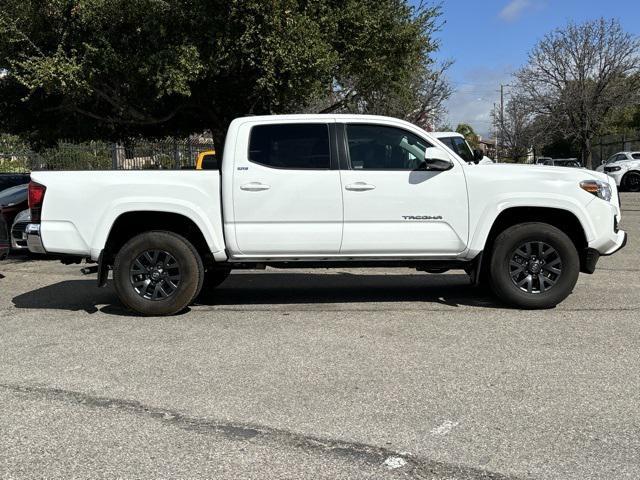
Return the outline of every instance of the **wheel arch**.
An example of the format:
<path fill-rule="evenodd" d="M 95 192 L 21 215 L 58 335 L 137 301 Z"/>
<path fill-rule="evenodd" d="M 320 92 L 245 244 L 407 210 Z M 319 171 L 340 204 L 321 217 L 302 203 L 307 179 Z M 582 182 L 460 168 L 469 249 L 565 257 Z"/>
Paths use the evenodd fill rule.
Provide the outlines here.
<path fill-rule="evenodd" d="M 566 234 L 571 240 L 575 246 L 580 258 L 581 270 L 585 271 L 584 267 L 587 260 L 588 237 L 583 225 L 580 220 L 573 212 L 564 209 L 549 207 L 539 207 L 518 206 L 507 208 L 499 213 L 493 223 L 484 243 L 483 268 L 490 259 L 496 237 L 507 228 L 518 224 L 536 222 L 552 225 Z"/>
<path fill-rule="evenodd" d="M 121 213 L 112 224 L 104 244 L 101 261 L 108 265 L 112 265 L 116 254 L 128 240 L 139 234 L 152 230 L 168 231 L 182 236 L 190 241 L 200 255 L 203 261 L 212 261 L 212 252 L 205 236 L 194 220 L 180 213 L 161 211 L 138 210 Z"/>

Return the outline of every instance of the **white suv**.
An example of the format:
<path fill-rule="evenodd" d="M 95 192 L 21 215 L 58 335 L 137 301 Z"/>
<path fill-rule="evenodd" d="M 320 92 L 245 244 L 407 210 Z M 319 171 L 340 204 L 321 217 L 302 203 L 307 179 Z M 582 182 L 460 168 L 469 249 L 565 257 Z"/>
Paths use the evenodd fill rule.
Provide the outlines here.
<path fill-rule="evenodd" d="M 633 152 L 629 151 L 627 152 L 620 152 L 612 156 L 604 163 L 595 170 L 602 171 L 614 179 L 617 186 L 632 192 L 640 192 L 640 152 L 637 151 Z"/>

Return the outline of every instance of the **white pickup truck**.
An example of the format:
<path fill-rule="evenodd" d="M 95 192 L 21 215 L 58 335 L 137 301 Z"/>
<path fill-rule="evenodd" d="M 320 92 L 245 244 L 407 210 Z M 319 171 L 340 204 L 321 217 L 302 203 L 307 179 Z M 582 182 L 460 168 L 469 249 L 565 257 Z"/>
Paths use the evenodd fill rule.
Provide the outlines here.
<path fill-rule="evenodd" d="M 238 118 L 230 124 L 219 170 L 33 172 L 29 194 L 32 222 L 27 227 L 28 246 L 33 252 L 62 254 L 97 262 L 98 284 L 103 286 L 111 269 L 116 293 L 128 308 L 146 315 L 174 314 L 189 305 L 203 288 L 210 289 L 221 283 L 233 269 L 257 268 L 403 266 L 433 273 L 454 269 L 466 270 L 474 283 L 486 283 L 506 303 L 523 308 L 549 308 L 570 295 L 580 272 L 592 273 L 600 255 L 610 255 L 624 246 L 627 234 L 618 228 L 620 208 L 615 182 L 603 174 L 577 169 L 502 164 L 476 165 L 465 162 L 433 136 L 410 123 L 386 117 L 331 115 L 293 115 Z"/>

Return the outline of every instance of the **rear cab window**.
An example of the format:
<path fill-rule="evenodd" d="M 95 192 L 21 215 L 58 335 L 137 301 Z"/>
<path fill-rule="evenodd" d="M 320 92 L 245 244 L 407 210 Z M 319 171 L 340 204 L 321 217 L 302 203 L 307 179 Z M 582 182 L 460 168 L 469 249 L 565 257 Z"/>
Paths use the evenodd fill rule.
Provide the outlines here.
<path fill-rule="evenodd" d="M 259 125 L 252 127 L 250 134 L 248 158 L 250 162 L 271 168 L 280 169 L 330 169 L 331 163 L 329 128 L 327 124 L 292 124 Z"/>

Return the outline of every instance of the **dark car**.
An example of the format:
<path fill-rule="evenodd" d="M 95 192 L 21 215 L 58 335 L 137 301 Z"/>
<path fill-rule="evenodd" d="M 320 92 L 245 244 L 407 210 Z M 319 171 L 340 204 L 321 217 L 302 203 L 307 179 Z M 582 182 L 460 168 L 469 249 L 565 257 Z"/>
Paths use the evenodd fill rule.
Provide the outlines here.
<path fill-rule="evenodd" d="M 13 225 L 14 219 L 19 213 L 28 208 L 28 184 L 24 184 L 8 188 L 0 192 L 0 213 L 8 226 Z"/>
<path fill-rule="evenodd" d="M 0 194 L 5 189 L 19 185 L 28 184 L 30 180 L 30 174 L 20 174 L 4 173 L 0 173 Z"/>
<path fill-rule="evenodd" d="M 8 233 L 8 229 L 4 218 L 0 215 L 0 260 L 4 260 L 7 256 L 9 252 L 10 246 L 9 238 Z"/>

